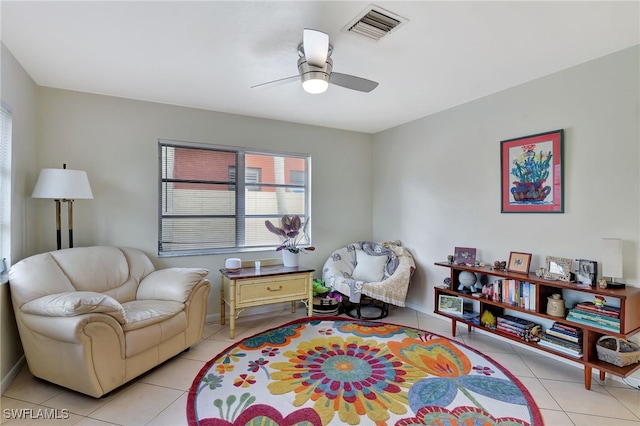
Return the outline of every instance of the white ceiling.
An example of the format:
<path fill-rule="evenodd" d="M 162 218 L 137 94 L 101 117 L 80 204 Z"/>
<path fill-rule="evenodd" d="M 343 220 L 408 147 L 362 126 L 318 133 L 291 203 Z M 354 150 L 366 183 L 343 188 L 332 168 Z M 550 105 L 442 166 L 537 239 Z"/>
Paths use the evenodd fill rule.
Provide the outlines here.
<path fill-rule="evenodd" d="M 407 23 L 377 43 L 343 31 L 344 26 L 372 2 L 350 1 L 229 1 L 161 2 L 13 1 L 1 0 L 1 39 L 38 85 L 371 133 L 378 132 L 640 43 L 639 2 L 471 1 L 381 1 L 373 3 L 407 19 Z M 305 27 L 329 32 L 333 48 L 334 71 L 360 76 L 381 83 L 372 93 L 362 93 L 332 85 L 324 95 L 305 94 L 299 82 L 253 90 L 253 85 L 297 74 L 297 47 Z"/>

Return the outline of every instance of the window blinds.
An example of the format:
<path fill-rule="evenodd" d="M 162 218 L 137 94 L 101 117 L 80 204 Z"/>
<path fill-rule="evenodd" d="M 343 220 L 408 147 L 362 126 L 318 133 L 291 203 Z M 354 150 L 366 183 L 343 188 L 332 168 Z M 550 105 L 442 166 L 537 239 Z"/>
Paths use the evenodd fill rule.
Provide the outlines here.
<path fill-rule="evenodd" d="M 7 269 L 10 264 L 10 236 L 11 222 L 10 218 L 11 214 L 11 126 L 11 110 L 3 103 L 0 107 L 0 282 L 7 282 Z"/>
<path fill-rule="evenodd" d="M 160 176 L 159 183 L 160 203 L 158 249 L 159 255 L 177 255 L 234 252 L 262 249 L 280 245 L 280 239 L 268 231 L 265 225 L 265 219 L 278 223 L 281 216 L 297 214 L 304 219 L 310 216 L 310 156 L 305 154 L 275 153 L 235 147 L 160 140 L 159 144 Z"/>

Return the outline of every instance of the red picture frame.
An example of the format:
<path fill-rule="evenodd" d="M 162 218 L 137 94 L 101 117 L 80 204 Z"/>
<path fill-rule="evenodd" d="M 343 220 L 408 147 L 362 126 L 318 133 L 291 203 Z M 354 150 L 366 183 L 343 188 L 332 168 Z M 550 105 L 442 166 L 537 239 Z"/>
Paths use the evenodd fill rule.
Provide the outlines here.
<path fill-rule="evenodd" d="M 564 133 L 563 129 L 501 141 L 501 213 L 564 213 L 563 166 L 563 155 Z"/>

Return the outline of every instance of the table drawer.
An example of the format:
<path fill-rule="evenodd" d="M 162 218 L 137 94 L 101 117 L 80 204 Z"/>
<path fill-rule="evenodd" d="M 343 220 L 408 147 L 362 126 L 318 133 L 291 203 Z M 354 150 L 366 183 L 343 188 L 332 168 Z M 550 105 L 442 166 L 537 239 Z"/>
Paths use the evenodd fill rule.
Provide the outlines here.
<path fill-rule="evenodd" d="M 267 300 L 273 301 L 276 300 L 295 300 L 308 298 L 309 293 L 307 276 L 284 276 L 280 277 L 274 277 L 237 281 L 237 297 L 236 301 L 239 306 L 246 303 L 252 303 Z"/>

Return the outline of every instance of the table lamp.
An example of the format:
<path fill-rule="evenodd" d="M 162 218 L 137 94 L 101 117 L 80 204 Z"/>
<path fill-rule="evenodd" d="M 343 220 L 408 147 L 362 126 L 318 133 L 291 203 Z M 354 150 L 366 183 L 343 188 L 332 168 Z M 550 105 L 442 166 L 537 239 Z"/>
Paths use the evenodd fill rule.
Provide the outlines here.
<path fill-rule="evenodd" d="M 624 288 L 626 284 L 614 281 L 617 278 L 622 278 L 623 274 L 623 265 L 622 240 L 615 238 L 603 238 L 603 250 L 602 273 L 603 278 L 610 277 L 612 281 L 607 281 L 607 288 Z"/>
<path fill-rule="evenodd" d="M 61 202 L 68 202 L 68 220 L 69 248 L 73 247 L 73 201 L 77 199 L 94 199 L 87 175 L 85 171 L 66 169 L 66 164 L 64 164 L 62 169 L 42 169 L 40 173 L 31 198 L 37 198 L 54 199 L 56 207 L 57 250 L 61 249 Z"/>

